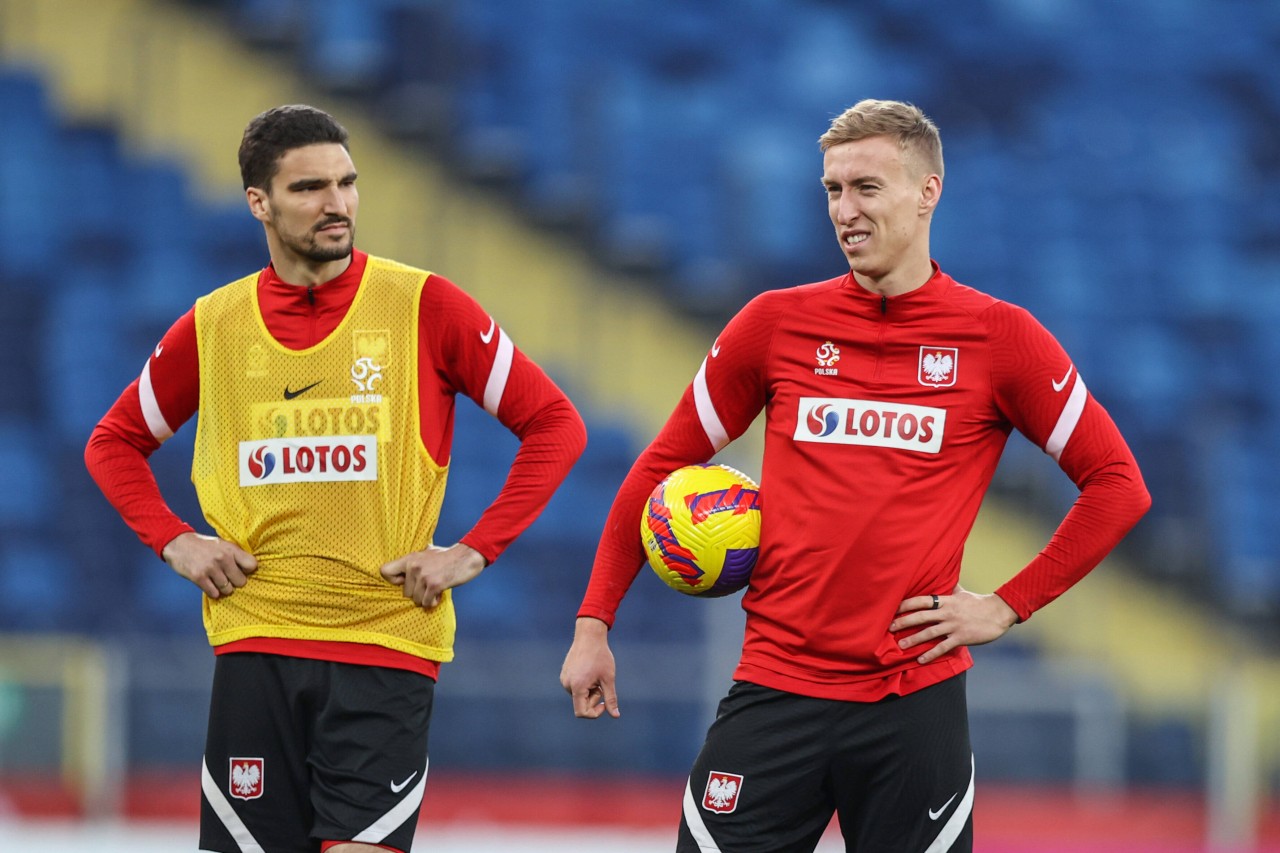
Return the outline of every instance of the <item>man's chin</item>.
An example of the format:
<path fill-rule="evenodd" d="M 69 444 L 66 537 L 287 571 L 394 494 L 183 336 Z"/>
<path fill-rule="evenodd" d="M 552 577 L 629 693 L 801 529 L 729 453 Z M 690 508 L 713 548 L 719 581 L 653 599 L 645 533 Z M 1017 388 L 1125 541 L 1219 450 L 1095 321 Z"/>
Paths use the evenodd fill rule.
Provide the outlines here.
<path fill-rule="evenodd" d="M 325 248 L 319 247 L 314 247 L 303 253 L 308 260 L 318 263 L 327 263 L 349 258 L 353 250 L 353 243 L 349 242 L 344 245 Z"/>

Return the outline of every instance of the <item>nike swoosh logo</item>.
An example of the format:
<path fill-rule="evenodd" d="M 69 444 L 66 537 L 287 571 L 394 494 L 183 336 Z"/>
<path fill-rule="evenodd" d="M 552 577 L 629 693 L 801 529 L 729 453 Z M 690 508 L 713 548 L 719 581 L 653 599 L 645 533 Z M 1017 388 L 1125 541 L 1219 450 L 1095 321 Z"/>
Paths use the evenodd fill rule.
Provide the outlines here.
<path fill-rule="evenodd" d="M 1061 392 L 1065 387 L 1074 369 L 1074 365 L 1071 365 L 1061 381 L 1051 381 L 1055 392 Z"/>
<path fill-rule="evenodd" d="M 163 344 L 158 344 L 155 349 L 154 354 L 156 358 L 160 357 L 163 348 Z"/>
<path fill-rule="evenodd" d="M 496 323 L 492 317 L 490 317 L 491 323 L 489 329 L 485 332 L 480 334 L 481 339 L 486 345 L 490 343 L 496 328 Z"/>
<path fill-rule="evenodd" d="M 416 776 L 418 772 L 416 770 L 402 782 L 397 783 L 393 780 L 390 784 L 390 787 L 393 793 L 400 793 Z"/>
<path fill-rule="evenodd" d="M 954 800 L 958 794 L 956 791 L 941 808 L 936 811 L 931 809 L 927 812 L 931 821 L 936 821 L 947 809 Z"/>
<path fill-rule="evenodd" d="M 319 385 L 324 380 L 319 380 L 311 384 L 296 390 L 291 390 L 287 385 L 285 388 L 283 394 L 285 400 L 291 400 L 311 389 Z"/>
<path fill-rule="evenodd" d="M 720 350 L 720 346 L 717 341 L 716 341 L 710 351 L 713 358 L 718 356 Z"/>

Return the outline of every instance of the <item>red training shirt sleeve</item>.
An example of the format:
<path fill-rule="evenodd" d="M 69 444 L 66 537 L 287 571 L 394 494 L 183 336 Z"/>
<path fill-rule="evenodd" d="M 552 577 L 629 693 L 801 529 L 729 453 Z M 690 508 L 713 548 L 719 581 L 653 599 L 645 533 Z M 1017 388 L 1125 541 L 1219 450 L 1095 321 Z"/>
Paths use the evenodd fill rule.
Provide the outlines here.
<path fill-rule="evenodd" d="M 420 311 L 420 348 L 424 358 L 419 377 L 419 395 L 437 395 L 436 406 L 428 406 L 425 397 L 419 406 L 425 417 L 436 411 L 437 424 L 423 424 L 422 432 L 428 450 L 436 460 L 448 459 L 451 444 L 452 398 L 455 391 L 465 394 L 497 419 L 521 441 L 502 490 L 460 541 L 479 551 L 490 564 L 538 517 L 585 448 L 587 431 L 580 415 L 563 391 L 533 361 L 523 354 L 478 302 L 447 279 L 433 274 L 425 284 Z"/>
<path fill-rule="evenodd" d="M 1024 620 L 1059 596 L 1092 570 L 1123 538 L 1150 507 L 1151 499 L 1133 455 L 1107 411 L 1089 392 L 1073 362 L 1049 332 L 1022 309 L 1001 302 L 986 313 L 993 339 L 993 378 L 999 408 L 1013 425 L 1054 459 L 1081 492 L 1044 549 L 1016 575 L 996 591 Z"/>
<path fill-rule="evenodd" d="M 663 478 L 684 465 L 706 462 L 720 449 L 744 433 L 764 406 L 767 392 L 764 366 L 777 312 L 765 308 L 767 294 L 749 303 L 725 328 L 713 344 L 696 375 L 658 435 L 638 457 L 620 487 L 607 518 L 584 599 L 576 615 L 600 619 L 612 628 L 618 607 L 646 559 L 638 528 L 646 499 Z"/>
<path fill-rule="evenodd" d="M 194 529 L 172 511 L 163 497 L 148 462 L 149 456 L 197 411 L 199 396 L 199 367 L 193 308 L 176 321 L 151 353 L 141 373 L 124 391 L 92 431 L 85 450 L 85 466 L 107 499 L 144 544 L 159 556 L 170 540 Z"/>

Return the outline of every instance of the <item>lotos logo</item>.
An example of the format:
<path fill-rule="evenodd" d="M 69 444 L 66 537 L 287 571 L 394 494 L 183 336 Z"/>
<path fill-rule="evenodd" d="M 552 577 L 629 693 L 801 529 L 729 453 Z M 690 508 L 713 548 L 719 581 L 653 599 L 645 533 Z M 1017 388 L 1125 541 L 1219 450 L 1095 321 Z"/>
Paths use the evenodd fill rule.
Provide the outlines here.
<path fill-rule="evenodd" d="M 823 403 L 812 407 L 808 412 L 807 421 L 807 426 L 810 433 L 815 436 L 824 437 L 831 435 L 837 428 L 839 424 L 839 415 L 831 405 Z"/>
<path fill-rule="evenodd" d="M 239 445 L 240 483 L 242 487 L 294 482 L 377 481 L 377 441 L 374 435 L 349 436 L 300 437 L 242 441 Z"/>
<path fill-rule="evenodd" d="M 275 467 L 276 457 L 264 447 L 259 446 L 251 452 L 247 461 L 248 470 L 252 477 L 260 480 L 270 476 Z"/>
<path fill-rule="evenodd" d="M 851 399 L 801 397 L 798 402 L 797 421 L 793 437 L 797 441 L 831 444 L 860 445 L 900 449 L 933 454 L 941 451 L 946 415 L 946 409 L 893 402 Z"/>

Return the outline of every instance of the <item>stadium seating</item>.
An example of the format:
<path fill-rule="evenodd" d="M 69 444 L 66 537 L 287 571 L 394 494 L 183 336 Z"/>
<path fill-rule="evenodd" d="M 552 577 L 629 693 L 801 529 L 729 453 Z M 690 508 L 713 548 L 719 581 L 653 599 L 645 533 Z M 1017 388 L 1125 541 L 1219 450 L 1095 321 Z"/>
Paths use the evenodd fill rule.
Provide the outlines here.
<path fill-rule="evenodd" d="M 955 277 L 1032 309 L 1070 350 L 1092 391 L 1116 417 L 1145 470 L 1157 503 L 1127 546 L 1146 571 L 1259 628 L 1273 628 L 1280 610 L 1280 540 L 1270 532 L 1280 481 L 1278 405 L 1266 364 L 1280 360 L 1280 198 L 1279 81 L 1272 58 L 1280 27 L 1276 4 L 1190 0 L 849 4 L 807 0 L 492 3 L 455 0 L 201 0 L 251 43 L 280 52 L 321 87 L 359 100 L 390 134 L 427 147 L 469 179 L 513 189 L 533 219 L 577 232 L 608 265 L 646 272 L 665 299 L 715 326 L 761 289 L 829 277 L 843 269 L 821 203 L 816 139 L 832 114 L 861 97 L 896 97 L 919 102 L 941 124 L 948 161 L 946 193 L 934 225 L 934 254 Z M 67 124 L 53 107 L 39 73 L 0 66 L 0 232 L 7 237 L 0 265 L 0 578 L 0 628 L 199 635 L 190 591 L 135 543 L 76 465 L 90 427 L 139 368 L 150 345 L 199 293 L 262 263 L 261 230 L 240 208 L 194 200 L 183 164 L 125 150 L 111 126 Z M 560 631 L 575 606 L 604 512 L 638 439 L 584 405 L 593 440 L 587 455 L 536 527 L 466 594 L 474 630 L 517 641 Z M 493 420 L 461 401 L 455 451 L 460 464 L 492 475 L 452 481 L 440 528 L 444 539 L 461 533 L 492 496 L 479 488 L 501 472 L 515 444 Z M 1073 490 L 1031 447 L 1013 445 L 996 487 L 1034 492 L 1033 505 L 1061 508 Z M 189 429 L 153 458 L 166 482 L 186 483 Z M 628 606 L 642 637 L 664 639 L 669 596 L 660 607 Z M 191 518 L 198 514 L 189 489 L 173 500 Z M 66 598 L 67 582 L 89 591 L 89 602 Z M 639 599 L 665 594 L 642 584 Z M 1156 730 L 1152 742 L 1182 736 Z"/>
<path fill-rule="evenodd" d="M 935 254 L 956 277 L 1033 309 L 1067 346 L 1096 395 L 1114 411 L 1152 481 L 1164 487 L 1131 542 L 1151 554 L 1167 554 L 1169 530 L 1205 531 L 1212 544 L 1174 560 L 1147 560 L 1154 577 L 1175 580 L 1225 572 L 1218 603 L 1231 608 L 1234 588 L 1258 588 L 1256 575 L 1280 576 L 1280 544 L 1255 512 L 1204 525 L 1206 498 L 1224 490 L 1214 469 L 1185 461 L 1206 455 L 1206 437 L 1222 420 L 1265 422 L 1277 403 L 1247 365 L 1265 364 L 1271 327 L 1280 312 L 1280 206 L 1271 192 L 1280 176 L 1272 133 L 1280 101 L 1267 47 L 1280 32 L 1280 19 L 1263 4 L 1232 2 L 1207 13 L 1200 2 L 1086 3 L 866 4 L 752 2 L 591 4 L 583 0 L 507 4 L 381 0 L 358 26 L 338 34 L 342 3 L 324 3 L 333 37 L 309 35 L 295 54 L 302 70 L 324 69 L 315 79 L 341 92 L 363 92 L 390 130 L 429 143 L 473 178 L 516 186 L 535 218 L 578 225 L 604 262 L 651 272 L 665 297 L 715 324 L 758 290 L 838 274 L 841 268 L 816 191 L 816 139 L 830 115 L 862 96 L 891 96 L 921 102 L 942 125 L 950 170 L 934 230 Z M 220 0 L 232 17 L 276 20 L 301 7 L 285 0 Z M 1272 476 L 1260 473 L 1232 486 L 1238 506 L 1266 506 Z M 1242 541 L 1252 542 L 1249 560 L 1216 560 Z M 1275 472 L 1274 458 L 1246 450 L 1258 472 Z M 380 37 L 381 63 L 352 62 Z M 1260 616 L 1280 612 L 1280 594 L 1268 595 Z"/>

